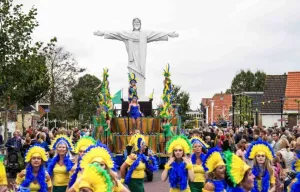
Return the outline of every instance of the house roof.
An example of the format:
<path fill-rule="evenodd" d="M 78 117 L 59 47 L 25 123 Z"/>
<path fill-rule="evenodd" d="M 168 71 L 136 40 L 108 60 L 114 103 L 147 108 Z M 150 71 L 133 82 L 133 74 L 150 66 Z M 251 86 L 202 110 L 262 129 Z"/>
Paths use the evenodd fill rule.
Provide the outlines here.
<path fill-rule="evenodd" d="M 263 96 L 262 101 L 267 103 L 261 105 L 261 113 L 281 113 L 281 103 L 279 102 L 272 102 L 268 103 L 267 101 L 274 100 L 280 100 L 280 98 L 285 96 L 286 83 L 287 79 L 287 75 L 267 75 L 265 82 L 264 88 L 264 92 Z"/>
<path fill-rule="evenodd" d="M 259 112 L 261 108 L 261 104 L 263 96 L 264 93 L 262 92 L 242 92 L 249 97 L 251 97 L 251 98 L 253 101 L 253 109 L 255 110 L 257 108 Z"/>
<path fill-rule="evenodd" d="M 298 103 L 295 102 L 295 100 L 300 100 L 300 71 L 296 72 L 288 72 L 286 87 L 285 94 L 286 99 L 284 103 L 284 110 L 298 110 Z"/>

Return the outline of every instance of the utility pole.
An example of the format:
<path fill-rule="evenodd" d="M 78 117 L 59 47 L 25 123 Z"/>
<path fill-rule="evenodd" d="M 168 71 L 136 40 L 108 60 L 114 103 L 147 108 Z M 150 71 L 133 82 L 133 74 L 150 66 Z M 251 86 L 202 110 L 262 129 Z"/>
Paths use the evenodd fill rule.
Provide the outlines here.
<path fill-rule="evenodd" d="M 235 117 L 235 105 L 234 107 L 235 103 L 235 96 L 233 92 L 232 95 L 232 127 L 234 127 Z"/>
<path fill-rule="evenodd" d="M 281 110 L 281 127 L 283 127 L 283 101 L 284 101 L 283 97 L 280 98 Z"/>

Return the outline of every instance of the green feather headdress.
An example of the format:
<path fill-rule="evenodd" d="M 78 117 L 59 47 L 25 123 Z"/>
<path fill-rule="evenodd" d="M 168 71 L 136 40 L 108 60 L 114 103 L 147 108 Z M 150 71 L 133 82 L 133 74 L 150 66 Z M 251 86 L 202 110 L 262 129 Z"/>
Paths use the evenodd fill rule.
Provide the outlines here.
<path fill-rule="evenodd" d="M 171 138 L 172 139 L 168 141 L 166 146 L 166 150 L 168 153 L 172 153 L 175 148 L 180 147 L 182 148 L 186 155 L 187 154 L 191 154 L 192 149 L 192 145 L 189 139 L 184 135 L 176 135 L 178 136 L 174 136 Z"/>

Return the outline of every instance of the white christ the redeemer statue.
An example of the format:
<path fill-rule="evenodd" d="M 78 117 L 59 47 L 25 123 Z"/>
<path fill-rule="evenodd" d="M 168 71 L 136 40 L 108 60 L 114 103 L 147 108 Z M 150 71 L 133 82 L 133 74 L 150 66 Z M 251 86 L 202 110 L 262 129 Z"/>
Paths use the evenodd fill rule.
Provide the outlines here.
<path fill-rule="evenodd" d="M 168 33 L 163 32 L 147 31 L 141 31 L 141 20 L 138 18 L 133 18 L 133 30 L 131 31 L 108 32 L 104 32 L 98 31 L 94 32 L 94 35 L 99 36 L 104 36 L 105 39 L 110 39 L 122 41 L 125 43 L 126 48 L 128 55 L 128 67 L 129 73 L 135 73 L 137 78 L 138 96 L 145 96 L 145 75 L 147 47 L 147 43 L 158 41 L 168 41 L 168 37 L 179 37 L 178 33 L 174 32 Z"/>

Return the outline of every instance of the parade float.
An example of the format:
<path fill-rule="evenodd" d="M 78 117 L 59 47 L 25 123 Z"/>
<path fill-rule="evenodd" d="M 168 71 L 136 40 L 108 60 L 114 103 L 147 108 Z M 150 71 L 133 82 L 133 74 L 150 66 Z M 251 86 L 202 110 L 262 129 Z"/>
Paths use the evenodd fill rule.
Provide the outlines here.
<path fill-rule="evenodd" d="M 133 89 L 131 84 L 128 89 L 128 100 L 124 99 L 121 99 L 121 109 L 118 110 L 114 109 L 112 99 L 113 98 L 110 94 L 108 69 L 104 69 L 101 83 L 97 88 L 99 91 L 97 98 L 98 106 L 94 118 L 94 128 L 93 137 L 108 145 L 111 151 L 114 153 L 117 164 L 121 165 L 125 159 L 127 154 L 126 149 L 132 137 L 137 130 L 144 135 L 147 147 L 151 150 L 154 156 L 157 157 L 159 163 L 163 165 L 168 156 L 165 150 L 169 134 L 164 133 L 168 130 L 162 129 L 162 120 L 167 119 L 170 125 L 168 132 L 174 135 L 180 134 L 180 117 L 177 111 L 178 105 L 174 104 L 172 92 L 173 86 L 170 76 L 170 68 L 169 63 L 164 71 L 164 87 L 162 97 L 162 103 L 158 109 L 152 109 L 153 92 L 148 101 L 138 101 L 142 115 L 142 116 L 136 119 L 137 126 L 133 125 L 132 117 L 128 111 L 129 102 L 131 97 L 138 94 L 138 89 Z M 132 72 L 129 76 L 129 84 L 133 81 L 134 74 Z"/>

